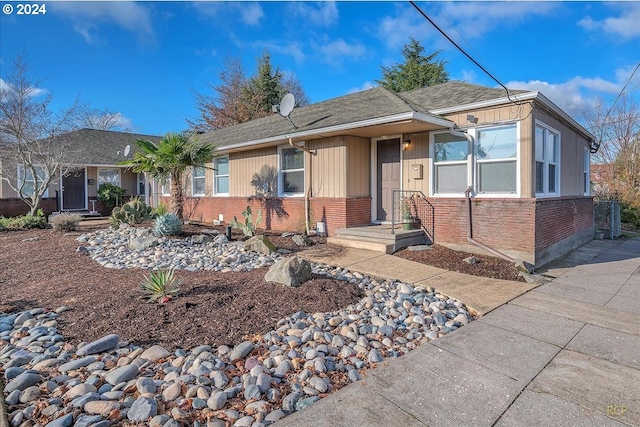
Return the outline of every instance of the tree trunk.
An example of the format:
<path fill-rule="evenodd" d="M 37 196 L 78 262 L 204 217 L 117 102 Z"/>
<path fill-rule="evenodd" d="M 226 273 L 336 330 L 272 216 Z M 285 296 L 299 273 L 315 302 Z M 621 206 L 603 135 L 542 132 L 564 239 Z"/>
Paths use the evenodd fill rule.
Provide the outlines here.
<path fill-rule="evenodd" d="M 8 413 L 7 410 L 6 403 L 4 399 L 4 385 L 3 380 L 1 375 L 0 377 L 0 427 L 9 427 Z"/>
<path fill-rule="evenodd" d="M 171 184 L 170 195 L 171 193 L 170 211 L 176 215 L 181 219 L 183 219 L 183 207 L 184 203 L 183 190 L 182 174 L 174 171 L 171 175 Z"/>

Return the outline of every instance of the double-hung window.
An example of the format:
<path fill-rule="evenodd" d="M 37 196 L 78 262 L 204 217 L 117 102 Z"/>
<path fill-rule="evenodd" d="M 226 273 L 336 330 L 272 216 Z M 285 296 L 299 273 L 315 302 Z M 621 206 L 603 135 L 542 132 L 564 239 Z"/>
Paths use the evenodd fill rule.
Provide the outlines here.
<path fill-rule="evenodd" d="M 47 175 L 44 167 L 40 165 L 33 165 L 33 169 L 24 165 L 18 165 L 18 187 L 20 190 L 22 196 L 33 196 L 35 189 L 41 187 L 46 180 Z M 43 197 L 48 197 L 48 187 L 43 194 Z M 35 177 L 33 172 L 35 169 Z"/>
<path fill-rule="evenodd" d="M 433 135 L 434 141 L 434 183 L 433 190 L 434 194 L 458 194 L 463 193 L 467 189 L 469 168 L 468 162 L 469 150 L 469 141 L 465 137 L 455 136 L 448 133 L 437 133 Z"/>
<path fill-rule="evenodd" d="M 298 148 L 290 147 L 283 147 L 279 149 L 279 178 L 278 187 L 280 196 L 299 196 L 304 195 L 304 186 L 305 182 L 304 175 L 304 151 Z"/>
<path fill-rule="evenodd" d="M 206 176 L 204 167 L 193 167 L 192 170 L 192 196 L 204 196 L 206 193 Z"/>
<path fill-rule="evenodd" d="M 98 168 L 98 188 L 102 184 L 109 183 L 117 186 L 121 186 L 120 169 L 118 168 Z"/>
<path fill-rule="evenodd" d="M 214 160 L 214 191 L 215 195 L 229 195 L 229 157 L 221 157 Z"/>
<path fill-rule="evenodd" d="M 560 134 L 559 132 L 547 126 L 540 123 L 536 123 L 535 132 L 535 189 L 536 195 L 542 196 L 559 194 L 559 164 Z"/>
<path fill-rule="evenodd" d="M 505 194 L 516 194 L 517 188 L 518 130 L 516 124 L 504 126 L 478 129 L 476 135 L 477 145 L 478 193 Z"/>

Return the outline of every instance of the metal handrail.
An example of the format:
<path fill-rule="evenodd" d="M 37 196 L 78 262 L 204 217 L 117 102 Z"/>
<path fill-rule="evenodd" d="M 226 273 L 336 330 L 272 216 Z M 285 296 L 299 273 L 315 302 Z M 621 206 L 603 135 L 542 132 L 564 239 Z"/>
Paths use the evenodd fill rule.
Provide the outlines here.
<path fill-rule="evenodd" d="M 392 204 L 391 227 L 391 234 L 395 234 L 395 226 L 402 223 L 403 216 L 407 209 L 411 212 L 412 217 L 418 219 L 423 230 L 433 242 L 434 214 L 434 208 L 422 191 L 392 190 Z M 417 200 L 422 200 L 424 205 L 421 207 Z M 431 230 L 427 230 L 427 224 L 431 226 Z"/>

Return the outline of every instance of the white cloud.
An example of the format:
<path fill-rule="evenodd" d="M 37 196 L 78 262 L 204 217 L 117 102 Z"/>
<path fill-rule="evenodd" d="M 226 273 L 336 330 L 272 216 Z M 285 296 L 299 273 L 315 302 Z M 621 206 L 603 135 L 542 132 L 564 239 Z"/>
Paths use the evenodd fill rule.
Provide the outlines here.
<path fill-rule="evenodd" d="M 147 39 L 154 36 L 149 8 L 140 4 L 131 2 L 52 2 L 50 8 L 54 9 L 58 12 L 66 15 L 74 21 L 74 29 L 83 36 L 88 43 L 94 44 L 100 41 L 100 37 L 97 33 L 98 29 L 97 22 L 115 23 L 126 30 L 136 34 L 142 39 Z"/>
<path fill-rule="evenodd" d="M 270 41 L 257 41 L 251 43 L 251 46 L 260 50 L 267 50 L 272 53 L 276 53 L 293 57 L 294 61 L 299 64 L 303 62 L 306 57 L 301 46 L 298 42 L 281 43 Z"/>
<path fill-rule="evenodd" d="M 254 26 L 259 25 L 265 14 L 261 5 L 256 2 L 199 2 L 193 2 L 193 6 L 201 15 L 222 20 L 228 19 L 228 15 L 236 16 L 240 16 L 240 21 L 247 25 Z"/>
<path fill-rule="evenodd" d="M 238 3 L 237 6 L 240 10 L 242 20 L 245 24 L 254 26 L 259 24 L 261 20 L 265 15 L 263 10 L 259 3 L 254 3 L 249 4 L 243 3 Z"/>
<path fill-rule="evenodd" d="M 353 87 L 347 90 L 347 94 L 350 94 L 370 89 L 376 87 L 377 85 L 369 81 L 365 81 L 361 86 L 357 87 Z"/>
<path fill-rule="evenodd" d="M 46 89 L 39 88 L 35 87 L 31 87 L 33 88 L 28 89 L 27 93 L 29 97 L 38 97 L 46 94 L 50 92 Z M 1 78 L 0 79 L 0 92 L 5 93 L 9 91 L 11 87 L 6 81 Z"/>
<path fill-rule="evenodd" d="M 331 1 L 326 2 L 311 3 L 307 2 L 298 2 L 290 3 L 289 8 L 291 15 L 298 19 L 301 23 L 327 27 L 335 25 L 338 21 L 339 15 L 338 9 L 335 2 Z"/>
<path fill-rule="evenodd" d="M 312 47 L 321 60 L 327 63 L 338 66 L 346 59 L 353 60 L 363 57 L 366 53 L 366 47 L 362 44 L 358 42 L 349 43 L 340 38 L 337 39 L 324 44 L 311 43 Z"/>
<path fill-rule="evenodd" d="M 611 6 L 620 9 L 619 15 L 614 17 L 608 17 L 601 20 L 595 20 L 588 15 L 576 23 L 577 25 L 588 31 L 601 33 L 602 32 L 624 39 L 630 39 L 640 37 L 640 7 L 640 3 L 636 2 L 626 2 L 614 4 Z"/>
<path fill-rule="evenodd" d="M 470 70 L 472 71 L 466 70 L 462 70 L 461 76 L 459 80 L 469 83 L 475 83 L 477 80 L 477 76 L 475 72 L 476 71 Z"/>

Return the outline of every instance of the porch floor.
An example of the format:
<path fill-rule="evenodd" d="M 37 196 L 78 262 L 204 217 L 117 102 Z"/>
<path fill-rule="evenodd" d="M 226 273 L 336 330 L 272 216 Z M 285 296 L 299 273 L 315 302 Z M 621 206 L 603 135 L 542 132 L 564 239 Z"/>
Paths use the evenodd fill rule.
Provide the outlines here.
<path fill-rule="evenodd" d="M 328 243 L 340 246 L 364 249 L 390 254 L 408 246 L 429 243 L 430 243 L 423 229 L 407 230 L 403 230 L 401 225 L 397 225 L 394 229 L 392 235 L 392 229 L 390 224 L 376 225 L 353 227 L 339 229 L 335 231 L 336 236 L 327 238 Z"/>

